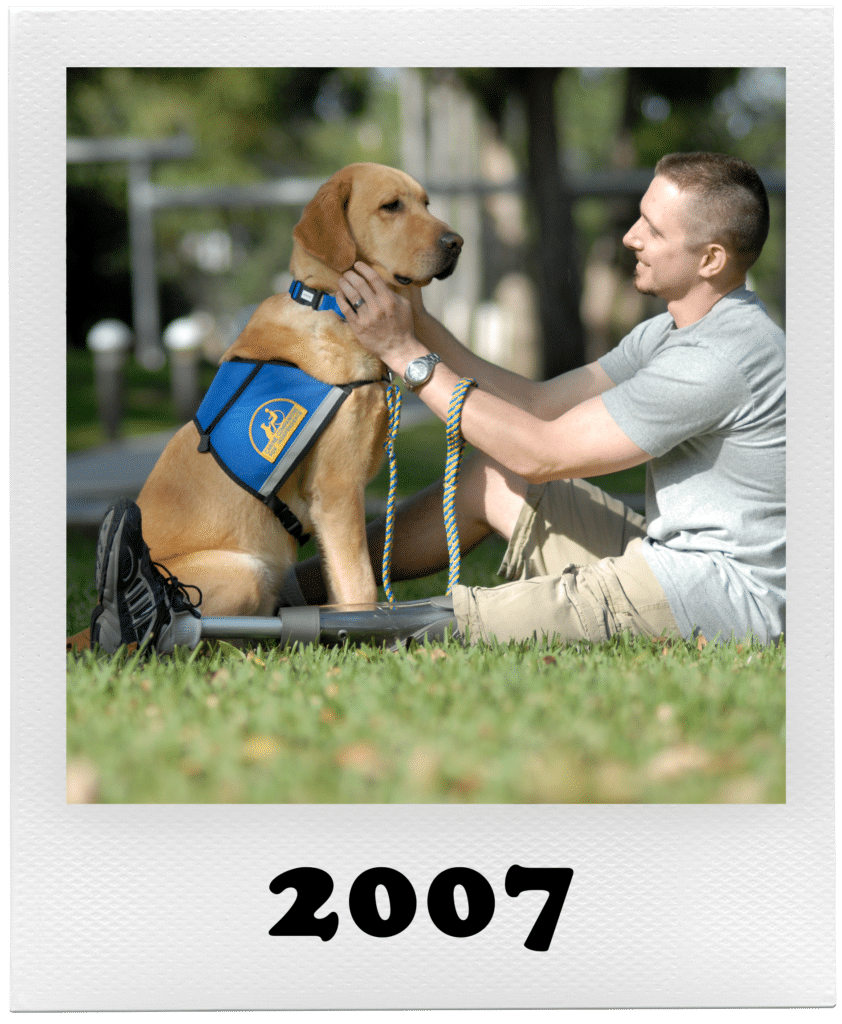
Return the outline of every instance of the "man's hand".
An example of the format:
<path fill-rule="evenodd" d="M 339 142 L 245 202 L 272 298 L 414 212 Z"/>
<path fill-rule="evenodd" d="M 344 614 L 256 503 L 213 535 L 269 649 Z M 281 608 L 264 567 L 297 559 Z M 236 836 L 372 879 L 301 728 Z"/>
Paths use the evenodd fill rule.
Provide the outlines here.
<path fill-rule="evenodd" d="M 392 369 L 400 373 L 407 363 L 418 354 L 420 344 L 413 334 L 413 313 L 409 300 L 391 291 L 375 271 L 364 263 L 358 262 L 340 278 L 336 295 L 338 305 L 361 345 L 377 356 Z"/>

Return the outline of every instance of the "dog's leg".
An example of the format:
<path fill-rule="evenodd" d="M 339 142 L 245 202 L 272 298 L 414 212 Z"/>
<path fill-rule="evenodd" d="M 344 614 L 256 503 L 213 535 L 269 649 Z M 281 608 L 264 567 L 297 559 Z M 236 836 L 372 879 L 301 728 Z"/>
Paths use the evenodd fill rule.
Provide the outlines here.
<path fill-rule="evenodd" d="M 205 616 L 273 615 L 281 574 L 254 556 L 234 551 L 200 551 L 166 560 L 165 568 L 183 584 L 197 587 L 202 591 L 201 614 Z M 188 590 L 192 599 L 196 597 Z"/>
<path fill-rule="evenodd" d="M 367 385 L 354 391 L 343 404 L 314 451 L 307 469 L 304 489 L 308 502 L 310 515 L 318 540 L 329 603 L 357 604 L 377 601 L 377 591 L 366 535 L 364 496 L 365 484 L 376 472 L 383 458 L 387 416 L 382 385 Z"/>
<path fill-rule="evenodd" d="M 310 513 L 317 536 L 329 603 L 352 604 L 369 603 L 377 601 L 377 589 L 368 550 L 365 527 L 364 491 L 361 484 L 353 494 L 346 488 L 322 489 L 318 499 L 310 508 Z"/>

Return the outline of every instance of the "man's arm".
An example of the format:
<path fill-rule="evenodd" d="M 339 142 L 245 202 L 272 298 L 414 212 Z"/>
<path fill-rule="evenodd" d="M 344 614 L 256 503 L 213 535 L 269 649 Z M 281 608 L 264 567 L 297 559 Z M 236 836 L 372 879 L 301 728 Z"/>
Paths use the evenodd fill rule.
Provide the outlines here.
<path fill-rule="evenodd" d="M 537 483 L 553 479 L 595 476 L 639 465 L 651 456 L 627 437 L 608 413 L 601 397 L 603 379 L 612 385 L 605 373 L 592 365 L 554 379 L 542 390 L 541 415 L 489 390 L 481 370 L 489 365 L 473 356 L 455 342 L 437 352 L 444 360 L 417 393 L 440 420 L 446 421 L 452 392 L 462 376 L 472 376 L 481 386 L 468 393 L 462 410 L 461 431 L 467 441 L 525 480 Z M 409 304 L 392 293 L 372 269 L 358 265 L 359 273 L 348 271 L 341 279 L 336 299 L 357 337 L 368 350 L 376 353 L 391 369 L 403 377 L 409 362 L 428 353 L 431 348 L 415 335 L 416 326 Z M 350 305 L 359 297 L 365 300 L 357 311 Z M 448 341 L 436 332 L 436 341 Z"/>
<path fill-rule="evenodd" d="M 471 389 L 462 408 L 461 431 L 467 441 L 519 476 L 531 483 L 539 483 L 554 479 L 590 477 L 623 470 L 648 461 L 651 456 L 625 435 L 608 412 L 600 395 L 589 398 L 553 419 L 541 419 L 483 390 Z M 418 394 L 439 419 L 446 422 L 451 395 L 461 377 L 444 363 L 437 366 L 430 380 L 418 390 Z M 417 341 L 418 348 L 407 347 L 389 358 L 389 366 L 401 375 L 410 360 L 427 351 Z"/>
<path fill-rule="evenodd" d="M 458 375 L 476 380 L 481 389 L 541 419 L 554 419 L 575 406 L 603 392 L 613 386 L 613 382 L 596 362 L 563 374 L 545 382 L 535 382 L 486 361 L 462 345 L 443 325 L 427 312 L 423 305 L 419 288 L 406 289 L 412 310 L 415 337 L 430 351 L 435 353 Z"/>

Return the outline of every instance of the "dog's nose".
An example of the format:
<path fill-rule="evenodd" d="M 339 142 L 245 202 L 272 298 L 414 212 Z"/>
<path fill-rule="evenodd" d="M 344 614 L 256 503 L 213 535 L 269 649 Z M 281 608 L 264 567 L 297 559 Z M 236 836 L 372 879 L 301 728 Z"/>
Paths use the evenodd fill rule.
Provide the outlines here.
<path fill-rule="evenodd" d="M 454 232 L 447 232 L 440 237 L 439 242 L 440 247 L 452 254 L 456 255 L 460 252 L 464 242 L 463 238 Z"/>

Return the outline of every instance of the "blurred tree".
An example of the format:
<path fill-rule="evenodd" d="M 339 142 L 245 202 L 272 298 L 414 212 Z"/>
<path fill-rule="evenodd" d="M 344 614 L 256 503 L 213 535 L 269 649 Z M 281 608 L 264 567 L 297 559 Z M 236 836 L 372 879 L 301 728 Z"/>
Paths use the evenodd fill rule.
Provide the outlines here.
<path fill-rule="evenodd" d="M 759 93 L 777 92 L 775 69 L 708 68 L 628 68 L 622 72 L 622 101 L 606 164 L 616 169 L 653 168 L 662 155 L 670 152 L 703 150 L 728 153 L 745 159 L 761 169 L 784 169 L 784 110 L 782 93 L 778 104 L 761 101 Z M 638 214 L 638 197 L 616 198 L 605 206 L 604 233 L 594 243 L 605 257 L 607 253 L 623 280 L 631 280 L 635 256 L 621 244 L 623 235 Z M 772 234 L 752 277 L 760 281 L 767 304 L 780 310 L 780 253 L 784 228 L 782 215 L 773 225 Z M 648 298 L 643 304 L 646 316 L 662 310 L 664 304 Z M 624 332 L 624 325 L 618 324 L 613 342 Z M 762 90 L 751 83 L 763 78 L 765 84 Z M 773 137 L 778 144 L 768 145 Z"/>
<path fill-rule="evenodd" d="M 457 71 L 520 162 L 533 214 L 534 274 L 540 298 L 544 370 L 546 376 L 583 364 L 586 351 L 580 308 L 586 254 L 617 269 L 617 280 L 631 281 L 633 257 L 622 245 L 622 237 L 637 217 L 638 196 L 573 202 L 564 182 L 571 170 L 583 176 L 592 171 L 652 168 L 661 156 L 671 151 L 710 150 L 732 153 L 766 169 L 784 169 L 784 82 L 782 69 L 660 67 L 617 69 L 587 68 L 464 68 Z M 753 274 L 771 311 L 780 310 L 783 233 L 782 208 L 776 220 L 773 201 L 773 231 Z M 635 304 L 626 302 L 604 344 L 614 343 L 631 325 L 623 318 Z M 651 315 L 663 308 L 657 299 L 636 304 L 642 315 Z"/>
<path fill-rule="evenodd" d="M 584 361 L 584 336 L 579 310 L 581 291 L 581 269 L 573 218 L 572 199 L 565 185 L 563 165 L 558 157 L 564 146 L 557 106 L 557 85 L 562 68 L 461 68 L 460 77 L 481 104 L 498 132 L 503 134 L 508 104 L 514 99 L 521 107 L 521 120 L 525 127 L 525 147 L 514 147 L 520 154 L 532 216 L 535 247 L 531 260 L 538 291 L 542 346 L 542 376 L 550 377 L 582 365 Z"/>
<path fill-rule="evenodd" d="M 197 156 L 190 164 L 188 174 L 190 182 L 258 180 L 282 170 L 288 173 L 309 164 L 308 135 L 314 123 L 334 118 L 338 112 L 345 118 L 355 118 L 364 110 L 369 94 L 369 77 L 366 69 L 308 68 L 69 68 L 67 74 L 67 134 L 85 137 L 129 136 L 156 137 L 187 133 L 197 142 Z M 177 165 L 172 165 L 165 177 L 176 181 L 184 179 Z"/>
<path fill-rule="evenodd" d="M 579 364 L 585 359 L 580 303 L 586 268 L 598 262 L 611 267 L 627 285 L 631 275 L 621 238 L 636 214 L 637 200 L 570 199 L 567 176 L 600 170 L 648 167 L 670 150 L 712 148 L 742 156 L 760 167 L 784 170 L 784 69 L 744 68 L 435 68 L 437 74 L 458 75 L 474 95 L 518 162 L 527 187 L 533 243 L 526 258 L 538 287 L 546 376 Z M 337 68 L 70 68 L 67 79 L 67 122 L 69 135 L 159 137 L 187 132 L 197 141 L 195 159 L 155 166 L 154 181 L 166 185 L 246 182 L 293 174 L 319 175 L 358 158 L 399 164 L 399 99 L 394 85 L 399 69 Z M 255 210 L 172 210 L 156 216 L 163 321 L 199 304 L 220 314 L 263 297 L 286 266 L 295 211 L 274 208 Z M 83 344 L 86 330 L 103 315 L 128 318 L 130 306 L 125 220 L 125 169 L 121 166 L 68 166 L 68 328 L 74 343 Z M 752 276 L 766 304 L 783 308 L 779 297 L 783 260 L 783 199 L 773 199 L 772 233 Z M 210 271 L 196 263 L 202 235 L 229 238 L 231 259 L 228 270 Z M 606 345 L 628 330 L 629 302 L 610 314 Z"/>
<path fill-rule="evenodd" d="M 69 136 L 162 138 L 187 132 L 196 142 L 195 159 L 156 165 L 153 180 L 164 185 L 250 182 L 284 175 L 329 173 L 337 165 L 323 144 L 320 128 L 334 138 L 348 135 L 348 124 L 361 119 L 372 97 L 369 69 L 317 68 L 69 68 L 67 72 L 67 132 Z M 195 210 L 169 211 L 155 219 L 160 252 L 161 304 L 164 323 L 199 304 L 221 313 L 264 296 L 288 259 L 290 230 L 297 217 L 292 210 Z M 94 164 L 67 166 L 67 244 L 68 340 L 82 346 L 93 322 L 110 315 L 131 322 L 125 166 Z M 217 231 L 229 236 L 233 263 L 230 274 L 218 274 L 210 287 L 207 274 L 190 259 L 197 237 Z"/>
<path fill-rule="evenodd" d="M 617 169 L 653 167 L 665 153 L 683 151 L 725 151 L 730 141 L 710 115 L 716 95 L 735 82 L 738 71 L 733 68 L 630 68 L 624 71 L 622 113 L 609 158 L 609 165 Z M 622 245 L 622 236 L 638 215 L 638 197 L 612 201 L 610 230 L 615 240 L 614 263 L 631 278 L 635 256 Z"/>

